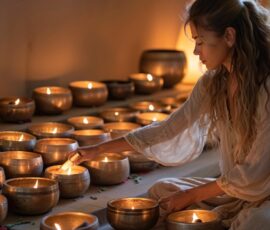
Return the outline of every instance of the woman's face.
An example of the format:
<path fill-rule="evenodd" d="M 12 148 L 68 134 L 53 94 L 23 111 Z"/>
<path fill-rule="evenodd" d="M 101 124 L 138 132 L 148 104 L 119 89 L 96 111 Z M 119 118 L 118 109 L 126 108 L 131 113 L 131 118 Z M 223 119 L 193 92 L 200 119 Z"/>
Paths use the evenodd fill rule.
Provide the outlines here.
<path fill-rule="evenodd" d="M 194 23 L 190 23 L 190 26 L 192 37 L 195 41 L 195 46 L 194 51 L 193 51 L 195 55 L 199 55 L 199 57 L 202 63 L 206 66 L 208 70 L 212 70 L 215 69 L 221 65 L 224 65 L 229 71 L 231 64 L 231 48 L 226 40 L 224 36 L 217 36 L 215 32 L 205 30 L 205 29 L 199 27 L 195 27 Z"/>

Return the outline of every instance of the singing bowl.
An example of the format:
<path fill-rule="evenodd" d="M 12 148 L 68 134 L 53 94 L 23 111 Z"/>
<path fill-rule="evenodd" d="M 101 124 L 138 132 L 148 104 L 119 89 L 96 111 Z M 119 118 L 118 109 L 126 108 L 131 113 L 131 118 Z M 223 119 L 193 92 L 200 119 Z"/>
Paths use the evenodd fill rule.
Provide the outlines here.
<path fill-rule="evenodd" d="M 102 118 L 93 116 L 75 116 L 77 117 L 72 117 L 67 120 L 67 122 L 77 129 L 90 129 L 101 128 L 103 126 L 104 122 Z"/>
<path fill-rule="evenodd" d="M 0 165 L 4 168 L 5 172 L 7 178 L 22 177 L 40 176 L 42 174 L 43 166 L 43 161 L 41 155 L 33 152 L 19 151 L 6 151 L 8 152 L 4 152 L 0 153 Z"/>
<path fill-rule="evenodd" d="M 18 98 L 18 97 L 8 97 L 0 99 L 0 117 L 3 121 L 10 122 L 24 122 L 31 121 L 33 115 L 35 111 L 35 103 L 32 99 L 24 97 L 19 97 L 20 100 L 20 103 L 16 105 L 15 102 Z"/>
<path fill-rule="evenodd" d="M 125 122 L 134 121 L 136 116 L 139 112 L 139 111 L 130 108 L 120 107 L 115 107 L 111 108 L 108 108 L 103 110 L 100 114 L 100 115 L 105 121 L 110 122 Z"/>
<path fill-rule="evenodd" d="M 54 230 L 56 229 L 55 224 L 57 224 L 60 226 L 61 230 L 68 230 L 72 229 L 77 230 L 75 229 L 82 230 L 97 230 L 99 226 L 98 218 L 94 215 L 88 214 L 81 212 L 62 212 L 54 214 L 48 215 L 42 218 L 40 225 L 40 230 Z"/>
<path fill-rule="evenodd" d="M 148 230 L 155 226 L 158 220 L 159 216 L 159 207 L 158 202 L 152 199 L 146 198 L 122 198 L 110 201 L 109 201 L 107 205 L 107 219 L 111 226 L 118 230 Z M 131 201 L 134 205 L 134 209 L 131 209 L 130 205 Z"/>
<path fill-rule="evenodd" d="M 135 87 L 133 82 L 129 80 L 104 80 L 106 81 L 101 81 L 106 84 L 108 89 L 109 94 L 109 98 L 115 100 L 123 100 L 133 95 L 135 90 Z"/>
<path fill-rule="evenodd" d="M 170 88 L 181 81 L 183 79 L 185 70 L 186 62 L 186 57 L 183 51 L 176 50 L 156 49 L 150 50 L 145 50 L 142 54 L 140 58 L 139 71 L 145 73 L 149 73 L 155 75 L 164 79 L 164 88 Z"/>
<path fill-rule="evenodd" d="M 0 134 L 0 149 L 3 151 L 13 151 L 17 150 L 26 151 L 32 151 L 36 143 L 36 137 L 30 134 L 24 132 L 10 131 L 1 131 Z"/>
<path fill-rule="evenodd" d="M 57 205 L 59 198 L 59 191 L 58 182 L 47 178 L 33 177 L 23 177 L 21 178 L 15 178 L 6 180 L 3 186 L 2 193 L 7 197 L 10 209 L 14 212 L 19 214 L 30 215 L 37 215 L 42 214 L 47 212 Z M 39 182 L 39 188 L 34 188 L 37 178 Z"/>
<path fill-rule="evenodd" d="M 72 107 L 72 95 L 70 90 L 66 88 L 60 87 L 55 87 L 39 87 L 34 89 L 33 93 L 33 97 L 36 103 L 37 111 L 38 111 L 43 114 L 54 115 L 60 114 L 68 110 Z M 49 94 L 46 93 L 48 88 L 51 90 L 51 93 Z"/>
<path fill-rule="evenodd" d="M 8 210 L 8 203 L 6 197 L 0 194 L 0 223 L 2 223 L 2 221 L 6 218 Z"/>
<path fill-rule="evenodd" d="M 82 195 L 86 192 L 89 187 L 90 183 L 90 177 L 89 172 L 86 167 L 78 166 L 72 166 L 72 171 L 70 175 L 66 174 L 66 172 L 63 173 L 60 169 L 61 165 L 54 165 L 56 166 L 51 166 L 45 169 L 45 177 L 56 180 L 60 183 L 59 184 L 60 196 L 63 198 L 73 198 L 78 197 Z"/>
<path fill-rule="evenodd" d="M 4 169 L 1 167 L 0 168 L 0 189 L 1 189 L 6 178 L 5 175 Z"/>
<path fill-rule="evenodd" d="M 106 85 L 104 83 L 91 81 L 77 81 L 69 83 L 69 86 L 72 92 L 73 97 L 75 105 L 80 106 L 86 107 L 91 106 L 99 106 L 103 104 L 107 101 L 108 94 L 108 90 Z M 92 88 L 90 90 L 87 86 L 88 84 L 92 84 Z"/>
<path fill-rule="evenodd" d="M 136 102 L 131 104 L 130 107 L 135 110 L 137 110 L 141 112 L 151 112 L 149 111 L 156 112 L 162 112 L 164 107 L 161 103 L 152 101 L 143 101 L 139 102 Z"/>
<path fill-rule="evenodd" d="M 34 151 L 38 153 L 42 156 L 44 164 L 46 165 L 61 164 L 65 162 L 68 158 L 69 153 L 70 153 L 74 151 L 78 148 L 78 143 L 76 140 L 68 138 L 44 138 L 37 141 Z"/>
<path fill-rule="evenodd" d="M 73 132 L 72 137 L 76 140 L 77 140 L 80 146 L 88 146 L 98 144 L 107 141 L 111 139 L 111 136 L 109 132 L 106 132 L 102 130 L 92 129 L 88 129 L 90 130 L 77 130 Z"/>
<path fill-rule="evenodd" d="M 29 132 L 38 137 L 39 138 L 62 137 L 67 137 L 71 136 L 72 132 L 74 131 L 74 127 L 70 125 L 62 123 L 56 122 L 42 122 L 44 123 L 39 123 L 30 125 L 28 128 Z"/>
<path fill-rule="evenodd" d="M 108 123 L 105 123 L 103 127 L 103 128 L 106 132 L 110 132 L 112 140 L 113 139 L 114 139 L 122 136 L 133 130 L 138 128 L 141 127 L 140 125 L 135 123 L 129 122 L 112 122 Z"/>
<path fill-rule="evenodd" d="M 164 120 L 168 117 L 168 115 L 164 113 L 152 112 L 144 112 L 146 113 L 141 113 L 136 116 L 136 122 L 139 124 L 144 125 L 148 125 L 152 123 L 153 122 L 158 122 Z"/>
<path fill-rule="evenodd" d="M 84 165 L 89 171 L 91 176 L 91 180 L 94 184 L 103 185 L 113 185 L 122 183 L 127 180 L 128 177 L 130 172 L 130 168 L 128 158 L 117 153 L 104 153 L 95 158 L 90 161 L 85 161 Z M 114 158 L 113 159 L 112 161 L 106 162 L 102 161 L 106 156 L 110 159 Z"/>

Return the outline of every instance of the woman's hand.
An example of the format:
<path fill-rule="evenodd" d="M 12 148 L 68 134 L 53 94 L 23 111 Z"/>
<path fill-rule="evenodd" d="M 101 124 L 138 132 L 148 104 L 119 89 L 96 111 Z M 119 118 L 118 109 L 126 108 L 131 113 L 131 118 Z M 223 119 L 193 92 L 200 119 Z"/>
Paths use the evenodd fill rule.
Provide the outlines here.
<path fill-rule="evenodd" d="M 85 161 L 89 161 L 96 157 L 98 154 L 98 148 L 94 146 L 92 147 L 88 147 L 87 149 L 79 148 L 75 151 L 71 153 L 69 158 L 73 158 L 71 157 L 77 153 L 80 155 L 75 159 L 74 159 L 73 163 L 77 165 L 78 165 L 83 162 Z"/>

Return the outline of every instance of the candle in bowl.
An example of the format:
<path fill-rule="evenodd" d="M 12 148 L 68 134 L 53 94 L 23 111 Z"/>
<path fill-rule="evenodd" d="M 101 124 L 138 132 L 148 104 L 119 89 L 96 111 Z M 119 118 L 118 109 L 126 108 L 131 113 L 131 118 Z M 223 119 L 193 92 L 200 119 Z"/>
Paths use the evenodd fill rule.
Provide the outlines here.
<path fill-rule="evenodd" d="M 2 223 L 2 221 L 6 218 L 8 210 L 8 203 L 6 197 L 0 194 L 0 223 Z"/>
<path fill-rule="evenodd" d="M 19 178 L 7 179 L 4 183 L 2 191 L 5 196 L 7 197 L 9 206 L 12 211 L 19 214 L 30 215 L 37 215 L 42 214 L 47 212 L 57 205 L 59 198 L 59 191 L 58 182 L 54 180 L 46 178 L 36 177 L 23 177 Z"/>
<path fill-rule="evenodd" d="M 103 127 L 103 130 L 107 131 L 105 132 L 110 132 L 112 140 L 113 139 L 123 136 L 129 132 L 137 128 L 141 127 L 140 125 L 135 123 L 129 122 L 108 122 L 110 123 L 105 123 Z"/>
<path fill-rule="evenodd" d="M 47 165 L 61 164 L 65 162 L 68 158 L 69 153 L 74 152 L 78 147 L 78 143 L 76 140 L 69 138 L 44 138 L 39 140 L 38 140 L 34 149 L 34 151 L 42 155 L 44 165 L 49 166 Z"/>
<path fill-rule="evenodd" d="M 120 198 L 118 199 L 109 201 L 107 205 L 107 217 L 108 221 L 115 229 L 122 230 L 148 230 L 155 226 L 158 220 L 159 216 L 159 207 L 158 202 L 152 199 L 146 198 Z"/>
<path fill-rule="evenodd" d="M 36 142 L 36 137 L 30 134 L 24 132 L 12 131 L 1 131 L 0 134 L 0 149 L 3 151 L 11 151 L 16 150 L 29 151 L 33 150 L 34 147 Z"/>
<path fill-rule="evenodd" d="M 44 123 L 39 123 L 33 124 L 28 127 L 29 132 L 38 137 L 39 138 L 62 137 L 67 137 L 71 136 L 72 132 L 74 131 L 74 127 L 70 125 L 62 123 L 56 122 L 42 122 Z"/>
<path fill-rule="evenodd" d="M 53 86 L 51 87 L 39 87 L 34 89 L 33 93 L 33 97 L 36 103 L 37 110 L 41 113 L 44 114 L 53 115 L 60 114 L 70 109 L 72 105 L 72 95 L 70 90 L 66 88 Z"/>
<path fill-rule="evenodd" d="M 75 130 L 72 135 L 73 138 L 78 141 L 79 145 L 82 146 L 88 146 L 98 144 L 107 141 L 111 139 L 111 136 L 109 132 L 106 132 L 102 130 L 93 129 L 90 129 L 86 130 Z"/>
<path fill-rule="evenodd" d="M 71 89 L 75 105 L 80 106 L 86 106 L 84 107 L 91 106 L 99 106 L 103 104 L 107 101 L 108 94 L 108 90 L 106 84 L 100 82 L 90 81 L 75 81 L 68 84 Z"/>
<path fill-rule="evenodd" d="M 0 169 L 0 190 L 2 188 L 3 184 L 6 179 L 4 170 L 1 166 Z"/>
<path fill-rule="evenodd" d="M 130 169 L 128 158 L 120 154 L 116 153 L 103 153 L 98 156 L 90 161 L 85 161 L 84 166 L 88 168 L 90 172 L 92 182 L 95 184 L 102 185 L 111 185 L 123 183 L 125 181 L 126 181 L 129 175 Z"/>
<path fill-rule="evenodd" d="M 46 168 L 45 173 L 45 177 L 57 180 L 59 183 L 60 196 L 64 198 L 71 198 L 78 197 L 82 195 L 86 192 L 89 187 L 90 183 L 90 177 L 89 172 L 86 167 L 80 166 L 72 166 L 67 169 L 69 170 L 64 170 L 60 169 L 62 165 L 56 165 Z"/>
<path fill-rule="evenodd" d="M 131 108 L 121 107 L 115 107 L 111 108 L 108 108 L 103 110 L 100 114 L 100 115 L 105 121 L 110 122 L 125 122 L 134 121 L 136 116 L 139 112 L 138 111 Z"/>
<path fill-rule="evenodd" d="M 144 73 L 134 73 L 136 74 L 132 74 L 128 77 L 134 82 L 135 88 L 135 93 L 140 94 L 151 94 L 160 90 L 161 89 L 162 89 L 164 81 L 163 80 L 161 77 L 157 77 L 153 75 Z"/>
<path fill-rule="evenodd" d="M 164 109 L 164 111 L 168 112 L 169 113 L 173 112 L 174 111 L 178 108 L 181 107 L 184 102 L 178 98 L 172 97 L 166 97 L 159 100 L 159 102 L 163 105 Z"/>
<path fill-rule="evenodd" d="M 141 112 L 162 112 L 164 108 L 161 103 L 152 101 L 142 101 L 140 102 L 136 102 L 130 105 L 130 107 Z"/>
<path fill-rule="evenodd" d="M 101 128 L 103 126 L 104 122 L 104 120 L 102 118 L 93 116 L 75 116 L 77 117 L 72 117 L 67 120 L 67 122 L 77 129 L 92 129 Z"/>
<path fill-rule="evenodd" d="M 60 213 L 52 214 L 48 215 L 42 218 L 40 225 L 40 230 L 65 230 L 70 229 L 77 230 L 75 229 L 86 230 L 97 230 L 99 226 L 98 218 L 96 216 L 89 214 L 81 212 L 58 212 Z"/>
<path fill-rule="evenodd" d="M 20 151 L 5 151 L 7 152 L 2 152 L 0 155 L 0 165 L 4 168 L 5 172 L 7 178 L 21 177 L 34 176 L 40 176 L 42 172 L 43 168 L 43 161 L 41 155 L 37 153 L 32 152 Z"/>
<path fill-rule="evenodd" d="M 142 125 L 148 125 L 154 122 L 158 122 L 164 120 L 168 117 L 168 115 L 164 113 L 152 112 L 144 112 L 146 113 L 141 113 L 136 116 L 136 119 L 137 123 L 138 123 Z"/>
<path fill-rule="evenodd" d="M 5 98 L 1 98 L 0 101 L 0 117 L 3 121 L 10 122 L 20 123 L 21 122 L 30 122 L 35 111 L 35 103 L 32 99 L 24 97 L 7 97 Z"/>
<path fill-rule="evenodd" d="M 218 214 L 212 211 L 208 210 L 183 210 L 185 211 L 180 211 L 172 213 L 167 217 L 166 222 L 166 229 L 171 230 L 179 230 L 183 229 L 192 230 L 219 230 L 223 229 L 221 225 L 220 221 L 218 217 Z"/>

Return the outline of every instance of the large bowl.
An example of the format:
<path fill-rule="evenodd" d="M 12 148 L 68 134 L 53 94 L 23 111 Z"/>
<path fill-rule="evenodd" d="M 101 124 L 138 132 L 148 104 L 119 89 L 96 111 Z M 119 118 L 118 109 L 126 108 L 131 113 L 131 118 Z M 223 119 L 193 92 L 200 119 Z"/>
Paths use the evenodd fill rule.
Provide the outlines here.
<path fill-rule="evenodd" d="M 68 158 L 69 153 L 74 152 L 78 147 L 78 143 L 76 140 L 68 138 L 45 138 L 37 141 L 34 151 L 41 154 L 45 165 L 61 164 L 65 162 Z"/>
<path fill-rule="evenodd" d="M 5 181 L 2 191 L 5 196 L 7 197 L 10 209 L 14 212 L 19 214 L 30 215 L 37 215 L 42 214 L 47 212 L 57 205 L 59 198 L 59 191 L 58 182 L 47 178 L 33 177 L 24 177 L 20 178 L 16 178 L 10 179 Z M 34 187 L 38 179 L 38 187 L 36 188 Z"/>
<path fill-rule="evenodd" d="M 56 228 L 56 224 L 58 224 L 62 230 L 76 229 L 81 230 L 97 230 L 99 225 L 98 218 L 95 216 L 90 214 L 79 212 L 62 212 L 54 214 L 53 214 L 43 217 L 40 224 L 40 230 L 55 230 Z"/>
<path fill-rule="evenodd" d="M 169 114 L 154 112 L 144 112 L 146 113 L 141 113 L 137 115 L 136 116 L 136 122 L 139 124 L 144 125 L 148 125 L 154 122 L 159 122 L 164 120 L 167 119 L 168 115 Z"/>
<path fill-rule="evenodd" d="M 4 168 L 5 172 L 7 178 L 34 176 L 40 176 L 42 172 L 43 168 L 43 163 L 41 155 L 33 152 L 19 151 L 6 151 L 8 152 L 4 152 L 0 153 L 0 165 Z"/>
<path fill-rule="evenodd" d="M 180 82 L 183 78 L 186 64 L 186 57 L 183 51 L 176 50 L 156 49 L 151 50 L 145 50 L 142 54 L 140 60 L 140 66 L 139 68 L 140 72 L 153 74 L 164 79 L 164 87 L 169 88 Z"/>
<path fill-rule="evenodd" d="M 77 117 L 72 117 L 67 120 L 67 122 L 77 129 L 90 129 L 101 128 L 103 126 L 104 122 L 102 118 L 93 116 L 75 116 Z"/>
<path fill-rule="evenodd" d="M 104 80 L 106 81 L 101 81 L 106 84 L 109 92 L 109 98 L 115 100 L 123 100 L 133 95 L 134 93 L 135 87 L 133 82 L 129 80 Z"/>
<path fill-rule="evenodd" d="M 112 108 L 108 108 L 103 110 L 100 114 L 100 115 L 105 121 L 110 122 L 124 122 L 135 121 L 135 118 L 139 111 L 129 108 L 123 107 L 114 107 Z"/>
<path fill-rule="evenodd" d="M 0 194 L 0 223 L 2 223 L 2 221 L 6 218 L 8 210 L 8 203 L 6 197 Z"/>
<path fill-rule="evenodd" d="M 35 111 L 35 103 L 32 99 L 23 97 L 6 97 L 8 98 L 4 98 L 0 99 L 0 116 L 3 121 L 12 122 L 24 122 L 31 121 L 33 115 Z"/>
<path fill-rule="evenodd" d="M 152 199 L 146 198 L 121 198 L 115 200 L 109 201 L 107 205 L 107 217 L 108 221 L 115 229 L 120 230 L 148 230 L 155 226 L 158 220 L 159 216 L 159 207 L 158 202 Z"/>
<path fill-rule="evenodd" d="M 129 132 L 142 126 L 139 126 L 141 125 L 135 123 L 129 122 L 112 122 L 108 123 L 105 123 L 103 127 L 103 128 L 106 132 L 110 132 L 112 140 L 113 139 L 123 136 Z"/>

